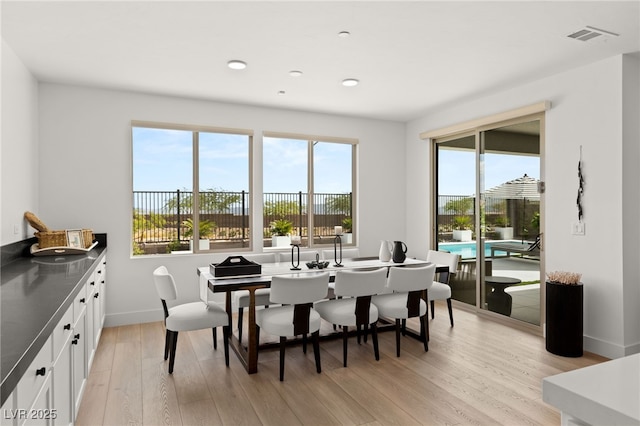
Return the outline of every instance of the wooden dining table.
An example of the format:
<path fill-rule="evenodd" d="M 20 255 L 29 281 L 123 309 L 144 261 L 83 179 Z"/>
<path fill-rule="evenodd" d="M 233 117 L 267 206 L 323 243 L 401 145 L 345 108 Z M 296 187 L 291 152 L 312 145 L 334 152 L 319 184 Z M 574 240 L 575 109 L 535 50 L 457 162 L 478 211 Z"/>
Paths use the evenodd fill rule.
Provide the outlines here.
<path fill-rule="evenodd" d="M 291 263 L 263 263 L 261 274 L 229 277 L 215 277 L 209 267 L 200 267 L 197 272 L 201 279 L 201 283 L 206 283 L 208 291 L 215 293 L 225 293 L 225 309 L 229 316 L 229 324 L 232 325 L 232 295 L 234 291 L 245 290 L 249 291 L 248 326 L 248 342 L 245 348 L 234 333 L 229 333 L 229 344 L 249 374 L 257 373 L 258 349 L 257 339 L 255 293 L 257 289 L 270 287 L 272 277 L 277 275 L 302 276 L 326 272 L 330 272 L 330 282 L 334 281 L 336 272 L 340 270 L 351 270 L 398 266 L 411 267 L 429 265 L 429 261 L 407 258 L 403 263 L 383 262 L 377 258 L 362 258 L 344 259 L 340 267 L 334 266 L 332 261 L 326 268 L 320 269 L 315 268 L 310 269 L 303 265 L 300 270 L 291 270 Z M 448 270 L 447 266 L 437 265 L 436 272 L 443 272 Z"/>

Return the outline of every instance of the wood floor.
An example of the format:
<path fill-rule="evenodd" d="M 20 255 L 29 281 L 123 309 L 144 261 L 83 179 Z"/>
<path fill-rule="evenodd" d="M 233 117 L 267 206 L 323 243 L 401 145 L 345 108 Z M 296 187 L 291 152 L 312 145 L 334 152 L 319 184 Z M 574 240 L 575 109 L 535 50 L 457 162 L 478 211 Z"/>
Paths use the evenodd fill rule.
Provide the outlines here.
<path fill-rule="evenodd" d="M 587 353 L 581 358 L 564 358 L 546 352 L 543 338 L 458 310 L 454 311 L 455 327 L 450 327 L 445 304 L 436 304 L 436 319 L 430 322 L 431 339 L 428 352 L 424 352 L 421 342 L 409 337 L 401 338 L 401 358 L 395 356 L 395 334 L 391 332 L 380 333 L 380 361 L 375 362 L 371 342 L 359 346 L 354 338 L 349 341 L 349 366 L 342 367 L 342 343 L 341 339 L 321 342 L 322 374 L 316 374 L 312 348 L 304 355 L 300 346 L 287 347 L 284 383 L 278 380 L 278 350 L 260 351 L 258 374 L 248 375 L 232 351 L 230 355 L 230 368 L 225 367 L 221 340 L 217 352 L 212 349 L 211 330 L 180 333 L 174 373 L 167 375 L 167 363 L 163 359 L 164 329 L 161 322 L 117 327 L 104 329 L 90 374 L 76 425 L 293 425 L 297 424 L 320 425 L 338 424 L 361 425 L 463 424 L 486 425 L 560 425 L 560 416 L 556 409 L 542 402 L 541 381 L 544 377 L 605 361 L 602 357 Z M 417 328 L 417 320 L 408 325 Z"/>

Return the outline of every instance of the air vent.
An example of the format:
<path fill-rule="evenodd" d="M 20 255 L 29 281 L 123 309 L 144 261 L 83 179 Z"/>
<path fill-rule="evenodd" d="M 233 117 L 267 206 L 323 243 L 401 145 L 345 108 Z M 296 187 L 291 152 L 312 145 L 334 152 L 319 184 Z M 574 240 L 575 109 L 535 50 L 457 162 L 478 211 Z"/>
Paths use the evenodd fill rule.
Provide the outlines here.
<path fill-rule="evenodd" d="M 619 36 L 619 34 L 589 26 L 585 26 L 584 28 L 574 32 L 567 37 L 575 39 L 582 41 L 586 41 L 594 39 L 600 37 L 615 37 Z"/>

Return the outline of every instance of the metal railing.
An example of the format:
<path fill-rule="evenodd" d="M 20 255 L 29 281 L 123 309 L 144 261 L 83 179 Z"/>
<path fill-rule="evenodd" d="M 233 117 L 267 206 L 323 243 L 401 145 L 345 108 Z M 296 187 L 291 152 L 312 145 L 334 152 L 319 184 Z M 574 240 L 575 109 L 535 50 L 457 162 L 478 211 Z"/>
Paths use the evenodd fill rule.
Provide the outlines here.
<path fill-rule="evenodd" d="M 133 191 L 133 239 L 135 244 L 162 243 L 187 241 L 192 238 L 193 192 L 177 190 L 175 191 Z M 213 241 L 220 240 L 235 240 L 248 241 L 250 233 L 250 194 L 246 191 L 235 192 L 219 191 L 204 191 L 199 193 L 199 212 L 200 236 Z M 270 236 L 270 224 L 277 219 L 284 219 L 290 221 L 296 234 L 308 237 L 308 194 L 304 192 L 296 193 L 265 193 L 263 198 L 264 206 L 263 235 Z M 314 236 L 321 237 L 333 235 L 335 225 L 341 225 L 344 219 L 352 217 L 352 194 L 327 194 L 313 194 Z"/>

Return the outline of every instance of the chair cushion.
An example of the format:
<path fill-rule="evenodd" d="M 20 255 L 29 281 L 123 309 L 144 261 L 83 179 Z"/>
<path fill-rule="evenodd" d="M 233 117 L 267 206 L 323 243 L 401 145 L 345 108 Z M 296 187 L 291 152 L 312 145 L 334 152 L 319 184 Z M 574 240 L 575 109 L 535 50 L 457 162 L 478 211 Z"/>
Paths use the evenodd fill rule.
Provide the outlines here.
<path fill-rule="evenodd" d="M 428 296 L 429 300 L 445 300 L 451 297 L 451 288 L 449 285 L 435 281 L 434 281 L 433 285 L 428 291 Z"/>
<path fill-rule="evenodd" d="M 407 293 L 394 293 L 392 294 L 388 294 L 373 296 L 372 298 L 372 302 L 378 309 L 379 317 L 396 318 L 403 319 L 408 318 L 408 314 L 406 305 L 407 303 Z M 420 316 L 426 315 L 427 310 L 427 306 L 424 300 L 420 299 Z"/>
<path fill-rule="evenodd" d="M 275 336 L 283 336 L 290 337 L 294 336 L 293 317 L 294 308 L 291 304 L 286 306 L 269 308 L 256 311 L 256 324 L 264 331 Z M 313 309 L 310 310 L 309 332 L 312 333 L 320 329 L 321 319 L 319 313 Z"/>
<path fill-rule="evenodd" d="M 256 306 L 265 306 L 271 304 L 269 300 L 270 296 L 270 288 L 264 288 L 262 289 L 257 289 L 255 292 L 255 302 Z M 249 291 L 245 290 L 239 290 L 234 293 L 235 300 L 237 307 L 242 308 L 248 308 L 250 303 L 249 295 Z"/>
<path fill-rule="evenodd" d="M 225 310 L 219 305 L 212 301 L 208 305 L 201 302 L 193 302 L 175 306 L 169 309 L 169 315 L 166 319 L 166 329 L 173 331 L 189 331 L 228 325 L 228 316 Z"/>
<path fill-rule="evenodd" d="M 342 299 L 336 299 L 317 302 L 314 306 L 314 308 L 320 315 L 323 319 L 333 324 L 344 326 L 355 326 L 356 324 L 355 312 L 356 298 L 344 298 Z M 372 303 L 369 310 L 369 324 L 376 322 L 378 318 L 378 308 Z"/>

